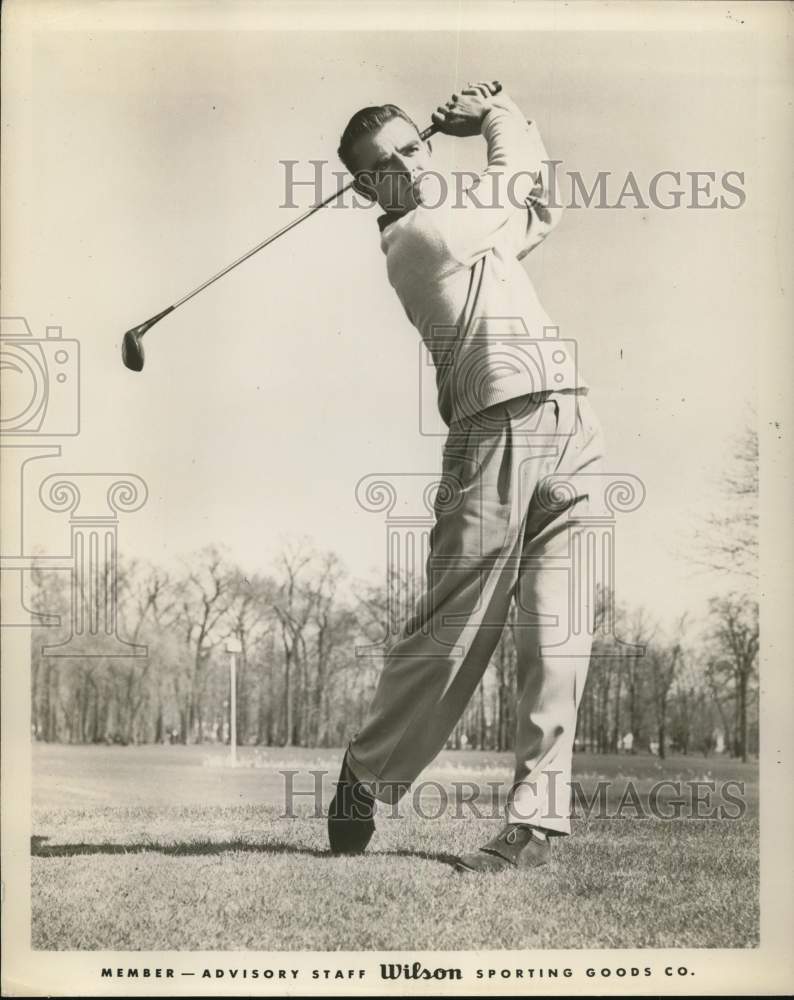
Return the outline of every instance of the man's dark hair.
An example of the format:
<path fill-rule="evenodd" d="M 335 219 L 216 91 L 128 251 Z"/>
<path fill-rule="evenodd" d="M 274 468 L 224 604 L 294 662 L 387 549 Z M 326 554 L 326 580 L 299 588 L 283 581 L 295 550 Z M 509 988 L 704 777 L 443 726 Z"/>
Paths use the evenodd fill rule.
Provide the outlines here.
<path fill-rule="evenodd" d="M 341 136 L 338 152 L 338 156 L 350 173 L 355 174 L 356 170 L 352 157 L 353 146 L 361 138 L 376 131 L 395 118 L 401 118 L 419 132 L 418 128 L 410 117 L 400 108 L 392 104 L 367 107 L 356 112 L 349 121 Z"/>

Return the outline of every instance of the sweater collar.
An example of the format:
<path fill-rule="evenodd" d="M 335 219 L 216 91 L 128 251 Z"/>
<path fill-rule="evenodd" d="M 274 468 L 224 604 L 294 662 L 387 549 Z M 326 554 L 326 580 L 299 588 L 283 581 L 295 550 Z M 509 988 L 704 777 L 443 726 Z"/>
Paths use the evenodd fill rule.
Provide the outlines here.
<path fill-rule="evenodd" d="M 386 228 L 394 222 L 408 214 L 407 212 L 393 211 L 387 211 L 386 213 L 380 216 L 377 220 L 380 232 L 383 233 Z"/>

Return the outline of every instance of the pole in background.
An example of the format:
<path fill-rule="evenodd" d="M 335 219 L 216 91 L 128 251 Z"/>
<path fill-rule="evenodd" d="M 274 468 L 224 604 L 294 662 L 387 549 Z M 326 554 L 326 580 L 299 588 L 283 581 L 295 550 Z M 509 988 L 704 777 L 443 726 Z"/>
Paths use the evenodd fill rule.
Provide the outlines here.
<path fill-rule="evenodd" d="M 237 764 L 237 714 L 236 669 L 236 657 L 242 650 L 242 645 L 237 637 L 230 637 L 226 643 L 226 650 L 230 657 L 230 765 L 234 768 Z"/>

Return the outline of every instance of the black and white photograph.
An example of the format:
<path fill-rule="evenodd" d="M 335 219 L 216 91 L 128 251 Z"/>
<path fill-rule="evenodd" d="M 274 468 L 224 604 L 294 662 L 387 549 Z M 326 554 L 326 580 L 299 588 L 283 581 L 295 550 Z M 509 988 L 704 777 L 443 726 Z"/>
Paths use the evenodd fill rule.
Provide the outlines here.
<path fill-rule="evenodd" d="M 8 996 L 771 995 L 794 988 L 792 877 L 791 475 L 792 461 L 792 9 L 789 3 L 411 2 L 400 5 L 177 0 L 9 0 L 2 8 L 2 268 L 1 313 L 3 994 Z"/>

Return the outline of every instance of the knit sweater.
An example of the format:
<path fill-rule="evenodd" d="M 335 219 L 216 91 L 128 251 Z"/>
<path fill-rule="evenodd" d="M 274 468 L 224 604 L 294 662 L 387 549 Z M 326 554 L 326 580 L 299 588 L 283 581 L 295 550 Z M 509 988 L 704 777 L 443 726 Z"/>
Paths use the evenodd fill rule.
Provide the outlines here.
<path fill-rule="evenodd" d="M 526 121 L 512 101 L 487 113 L 480 128 L 487 144 L 488 167 L 466 191 L 460 192 L 450 183 L 447 197 L 440 201 L 438 186 L 424 204 L 400 216 L 381 216 L 381 245 L 387 259 L 387 273 L 407 315 L 420 334 L 435 364 L 439 412 L 448 425 L 493 405 L 525 394 L 580 387 L 571 343 L 560 340 L 520 260 L 546 237 L 558 222 L 562 209 L 549 204 L 546 155 L 536 124 Z"/>

